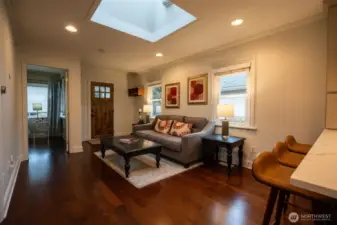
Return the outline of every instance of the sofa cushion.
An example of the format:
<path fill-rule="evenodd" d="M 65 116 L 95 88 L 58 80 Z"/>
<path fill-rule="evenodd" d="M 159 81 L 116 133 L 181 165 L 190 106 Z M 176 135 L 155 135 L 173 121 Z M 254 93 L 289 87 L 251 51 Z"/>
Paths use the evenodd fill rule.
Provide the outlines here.
<path fill-rule="evenodd" d="M 169 133 L 170 130 L 173 122 L 172 120 L 164 120 L 158 119 L 156 124 L 155 127 L 155 131 L 161 133 L 165 134 Z"/>
<path fill-rule="evenodd" d="M 184 121 L 184 116 L 170 115 L 159 115 L 157 116 L 156 116 L 153 122 L 153 128 L 154 128 L 156 124 L 158 119 L 163 120 L 174 120 L 172 121 L 176 120 L 182 122 Z"/>
<path fill-rule="evenodd" d="M 165 147 L 173 151 L 181 151 L 181 137 L 177 137 L 166 134 L 163 134 L 156 132 L 152 130 L 150 132 L 150 130 L 146 133 L 149 135 L 145 138 L 147 139 L 161 144 Z"/>
<path fill-rule="evenodd" d="M 156 116 L 152 124 L 154 130 L 155 128 L 155 127 L 157 123 L 158 119 L 163 120 L 168 120 L 168 117 L 170 116 L 166 115 L 160 115 Z"/>
<path fill-rule="evenodd" d="M 193 128 L 195 128 L 201 131 L 206 125 L 207 125 L 208 121 L 206 118 L 200 117 L 185 117 L 184 120 L 185 123 L 193 124 Z"/>
<path fill-rule="evenodd" d="M 175 115 L 171 115 L 167 117 L 169 118 L 168 119 L 175 121 L 184 122 L 184 116 Z"/>
<path fill-rule="evenodd" d="M 189 134 L 191 133 L 191 129 L 193 124 L 189 124 L 177 121 L 174 121 L 173 123 L 170 131 L 169 134 L 173 136 L 177 136 L 181 137 L 187 134 Z"/>
<path fill-rule="evenodd" d="M 139 130 L 141 131 L 137 131 L 135 132 L 136 136 L 146 139 L 147 138 L 149 133 L 153 132 L 153 130 Z"/>

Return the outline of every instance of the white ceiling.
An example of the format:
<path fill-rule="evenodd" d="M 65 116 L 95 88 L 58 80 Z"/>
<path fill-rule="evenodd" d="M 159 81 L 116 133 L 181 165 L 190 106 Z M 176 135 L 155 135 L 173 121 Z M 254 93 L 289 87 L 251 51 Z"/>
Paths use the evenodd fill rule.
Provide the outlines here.
<path fill-rule="evenodd" d="M 30 46 L 75 54 L 81 57 L 83 61 L 94 65 L 133 71 L 142 71 L 204 51 L 239 40 L 297 21 L 320 14 L 323 10 L 322 1 L 318 0 L 173 0 L 173 2 L 188 12 L 197 17 L 197 21 L 178 31 L 154 43 L 149 42 L 113 29 L 91 22 L 89 11 L 95 0 L 10 0 L 11 4 L 10 12 L 12 19 L 15 41 L 18 46 Z M 67 33 L 63 27 L 68 23 L 74 23 L 80 31 L 76 34 Z M 231 27 L 230 22 L 236 18 L 243 18 L 245 21 L 243 25 L 238 27 Z M 155 57 L 155 52 L 162 52 L 165 56 L 161 58 Z M 104 54 L 97 50 L 104 49 Z"/>

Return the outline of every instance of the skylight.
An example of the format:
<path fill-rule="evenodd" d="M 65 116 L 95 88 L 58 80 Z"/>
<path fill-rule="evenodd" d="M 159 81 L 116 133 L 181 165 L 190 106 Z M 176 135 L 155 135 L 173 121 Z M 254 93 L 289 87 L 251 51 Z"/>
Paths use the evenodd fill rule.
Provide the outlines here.
<path fill-rule="evenodd" d="M 102 0 L 92 17 L 91 21 L 129 34 L 146 40 L 151 42 L 155 42 L 196 20 L 196 17 L 195 17 L 173 3 L 169 0 Z"/>

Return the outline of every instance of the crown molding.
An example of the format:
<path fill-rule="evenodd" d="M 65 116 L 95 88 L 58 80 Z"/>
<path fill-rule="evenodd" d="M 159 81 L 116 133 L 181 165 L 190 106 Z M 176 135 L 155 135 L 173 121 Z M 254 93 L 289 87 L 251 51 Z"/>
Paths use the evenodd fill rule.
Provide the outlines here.
<path fill-rule="evenodd" d="M 140 74 L 149 73 L 153 71 L 164 69 L 186 61 L 201 57 L 206 56 L 210 54 L 228 49 L 234 47 L 247 43 L 251 42 L 255 40 L 267 37 L 278 33 L 308 24 L 316 22 L 327 18 L 327 11 L 324 10 L 323 12 L 311 17 L 306 18 L 302 20 L 296 21 L 292 23 L 284 25 L 278 27 L 258 34 L 229 43 L 204 51 L 188 56 L 157 66 L 151 68 L 143 71 L 139 71 Z"/>

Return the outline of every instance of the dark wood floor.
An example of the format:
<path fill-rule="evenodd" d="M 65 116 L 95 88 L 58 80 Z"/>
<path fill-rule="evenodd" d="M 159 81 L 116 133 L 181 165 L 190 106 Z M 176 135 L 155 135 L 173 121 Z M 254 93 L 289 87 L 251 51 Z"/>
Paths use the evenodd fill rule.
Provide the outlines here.
<path fill-rule="evenodd" d="M 258 183 L 252 178 L 250 170 L 244 169 L 241 176 L 235 172 L 229 180 L 226 175 L 226 168 L 218 168 L 211 170 L 203 167 L 197 168 L 138 190 L 104 164 L 96 157 L 91 155 L 95 148 L 84 142 L 84 153 L 67 155 L 63 149 L 58 147 L 50 149 L 44 146 L 31 149 L 30 160 L 22 163 L 9 211 L 3 225 L 107 225 L 111 224 L 120 225 L 216 225 L 224 224 L 233 225 L 256 225 L 261 224 L 269 189 L 265 186 Z M 288 224 L 286 216 L 282 224 Z"/>

